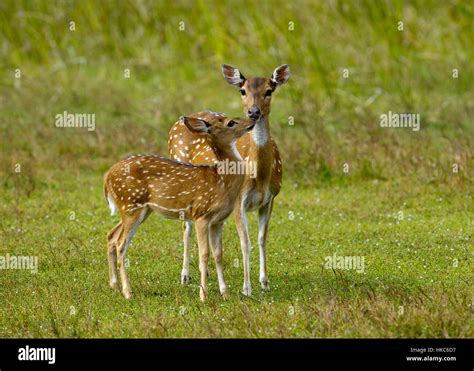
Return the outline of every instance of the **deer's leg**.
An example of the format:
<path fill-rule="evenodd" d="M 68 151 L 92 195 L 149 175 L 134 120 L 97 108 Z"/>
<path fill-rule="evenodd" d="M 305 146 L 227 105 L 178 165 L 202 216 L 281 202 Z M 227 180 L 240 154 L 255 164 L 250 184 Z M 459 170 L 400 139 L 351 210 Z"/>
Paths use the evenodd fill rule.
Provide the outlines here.
<path fill-rule="evenodd" d="M 258 210 L 258 220 L 259 224 L 258 241 L 260 253 L 260 273 L 259 280 L 263 289 L 267 290 L 269 289 L 267 272 L 266 255 L 266 248 L 268 233 L 269 222 L 271 217 L 272 210 L 273 204 L 273 196 L 269 202 Z"/>
<path fill-rule="evenodd" d="M 222 261 L 222 255 L 223 251 L 222 246 L 222 233 L 224 224 L 222 223 L 211 225 L 210 230 L 209 237 L 211 245 L 216 266 L 217 273 L 220 292 L 224 298 L 228 298 L 228 291 L 224 279 Z"/>
<path fill-rule="evenodd" d="M 243 259 L 244 277 L 243 290 L 243 294 L 247 296 L 251 295 L 250 268 L 250 250 L 252 249 L 250 240 L 249 236 L 247 220 L 246 215 L 246 210 L 244 206 L 242 201 L 238 203 L 236 203 L 235 218 L 237 230 L 240 240 Z"/>
<path fill-rule="evenodd" d="M 190 261 L 190 243 L 192 231 L 192 221 L 184 221 L 183 224 L 183 242 L 184 246 L 183 259 L 183 266 L 181 274 L 181 284 L 189 284 L 190 280 L 189 259 Z"/>
<path fill-rule="evenodd" d="M 197 237 L 198 241 L 199 253 L 199 266 L 201 282 L 200 291 L 200 297 L 203 302 L 207 295 L 208 288 L 207 283 L 207 271 L 209 255 L 209 224 L 207 220 L 201 219 L 195 223 Z"/>
<path fill-rule="evenodd" d="M 120 236 L 122 229 L 122 223 L 120 222 L 108 233 L 107 238 L 108 259 L 109 269 L 109 284 L 112 289 L 117 290 L 119 289 L 118 283 L 117 270 L 117 256 L 116 243 Z"/>
<path fill-rule="evenodd" d="M 126 265 L 125 267 L 127 249 L 138 227 L 146 218 L 150 212 L 146 206 L 145 208 L 137 210 L 131 214 L 126 214 L 122 216 L 123 230 L 116 245 L 118 258 L 118 268 L 120 273 L 122 285 L 122 293 L 127 300 L 131 297 L 131 290 L 126 271 Z"/>

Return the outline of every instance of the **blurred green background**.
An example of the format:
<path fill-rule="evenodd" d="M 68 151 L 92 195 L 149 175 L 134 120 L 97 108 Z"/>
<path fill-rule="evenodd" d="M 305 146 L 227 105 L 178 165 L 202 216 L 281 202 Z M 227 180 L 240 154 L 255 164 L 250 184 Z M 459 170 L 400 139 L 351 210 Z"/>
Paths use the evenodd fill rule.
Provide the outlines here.
<path fill-rule="evenodd" d="M 225 84 L 220 72 L 221 63 L 227 63 L 239 68 L 244 75 L 270 76 L 276 66 L 288 62 L 292 71 L 291 81 L 274 96 L 271 128 L 284 155 L 286 176 L 310 186 L 316 180 L 329 180 L 342 175 L 342 163 L 350 163 L 352 176 L 384 178 L 415 175 L 425 181 L 445 181 L 452 163 L 459 163 L 463 170 L 461 177 L 471 177 L 474 124 L 473 56 L 474 50 L 474 4 L 464 1 L 352 1 L 267 1 L 256 4 L 251 1 L 99 1 L 3 1 L 0 5 L 1 65 L 1 117 L 3 148 L 10 148 L 2 162 L 3 171 L 10 166 L 10 151 L 16 151 L 16 159 L 26 158 L 42 164 L 57 153 L 56 166 L 80 162 L 86 157 L 94 157 L 94 163 L 86 162 L 86 167 L 98 166 L 125 153 L 149 151 L 166 154 L 166 132 L 179 115 L 207 108 L 242 116 L 238 92 Z M 63 111 L 96 113 L 97 132 L 89 133 L 79 130 L 56 130 L 53 115 Z M 379 115 L 388 111 L 420 113 L 422 131 L 416 132 L 406 129 L 380 129 Z M 21 81 L 15 81 L 16 68 L 21 69 Z M 452 69 L 459 69 L 459 79 L 452 78 Z M 349 79 L 342 78 L 343 68 L 349 69 Z M 398 31 L 398 21 L 404 21 L 404 31 Z M 130 79 L 124 78 L 124 69 L 130 69 Z M 70 31 L 70 22 L 75 22 L 75 31 Z M 294 127 L 288 124 L 290 116 L 294 118 Z M 184 22 L 184 30 L 180 32 L 180 22 Z"/>
<path fill-rule="evenodd" d="M 159 337 L 166 336 L 219 337 L 472 337 L 474 332 L 472 278 L 474 103 L 474 2 L 468 1 L 155 1 L 50 1 L 1 0 L 0 9 L 0 254 L 39 255 L 39 275 L 14 270 L 0 272 L 0 337 Z M 282 153 L 284 172 L 283 190 L 276 200 L 270 231 L 268 254 L 270 293 L 263 293 L 258 286 L 258 248 L 252 254 L 253 299 L 238 295 L 242 282 L 240 247 L 232 221 L 227 222 L 224 241 L 225 272 L 233 298 L 224 304 L 220 299 L 212 266 L 209 303 L 198 302 L 197 251 L 193 248 L 192 286 L 179 286 L 182 252 L 180 223 L 153 218 L 142 227 L 129 253 L 129 275 L 135 298 L 128 302 L 108 288 L 105 236 L 114 223 L 102 195 L 102 175 L 114 162 L 130 153 L 167 153 L 168 130 L 179 116 L 208 108 L 234 116 L 243 115 L 239 91 L 225 83 L 220 70 L 223 62 L 238 68 L 246 76 L 270 76 L 275 67 L 285 63 L 291 65 L 291 79 L 273 95 L 270 129 Z M 366 256 L 366 273 L 323 270 L 324 258 L 332 254 Z M 389 112 L 421 114 L 421 130 L 380 128 L 380 115 Z M 56 113 L 95 113 L 97 130 L 54 127 Z M 256 217 L 249 216 L 252 239 L 256 245 Z M 453 173 L 452 164 L 459 164 L 459 172 Z M 343 78 L 343 69 L 349 69 L 349 78 Z M 342 172 L 347 162 L 350 172 Z"/>

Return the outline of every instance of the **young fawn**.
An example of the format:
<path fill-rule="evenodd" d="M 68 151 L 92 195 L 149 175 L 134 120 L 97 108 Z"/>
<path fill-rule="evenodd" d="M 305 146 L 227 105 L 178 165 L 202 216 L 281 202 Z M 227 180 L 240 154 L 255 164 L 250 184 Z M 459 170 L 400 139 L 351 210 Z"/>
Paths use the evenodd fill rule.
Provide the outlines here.
<path fill-rule="evenodd" d="M 255 178 L 246 174 L 245 179 L 235 206 L 235 218 L 237 229 L 240 239 L 243 258 L 244 278 L 243 291 L 244 295 L 251 295 L 250 270 L 250 262 L 249 253 L 251 249 L 246 212 L 258 209 L 258 243 L 260 251 L 260 282 L 263 289 L 269 289 L 266 259 L 266 249 L 269 223 L 271 216 L 274 197 L 280 192 L 282 177 L 282 166 L 280 153 L 274 140 L 270 133 L 269 118 L 272 96 L 276 88 L 287 82 L 290 76 L 290 70 L 288 64 L 277 67 L 270 78 L 254 77 L 247 79 L 237 69 L 227 65 L 223 65 L 222 70 L 224 77 L 229 84 L 239 88 L 242 99 L 245 114 L 256 123 L 254 130 L 237 141 L 237 149 L 241 156 L 247 161 L 254 164 L 257 170 Z M 217 159 L 214 149 L 207 142 L 197 139 L 197 135 L 189 131 L 181 122 L 175 122 L 169 133 L 169 147 L 170 157 L 178 161 L 196 164 L 214 164 Z M 184 250 L 183 267 L 181 275 L 181 282 L 185 284 L 189 282 L 189 256 L 190 238 L 192 230 L 192 221 L 186 221 L 184 227 L 183 239 L 184 243 Z"/>
<path fill-rule="evenodd" d="M 128 299 L 132 295 L 126 272 L 125 261 L 128 246 L 138 227 L 153 211 L 164 217 L 195 222 L 199 251 L 199 267 L 201 279 L 200 297 L 203 301 L 207 294 L 207 272 L 210 244 L 215 260 L 220 292 L 225 298 L 228 294 L 223 275 L 221 235 L 224 221 L 232 211 L 245 175 L 241 174 L 227 174 L 219 171 L 216 165 L 204 165 L 198 166 L 180 163 L 166 158 L 152 155 L 140 155 L 129 157 L 113 165 L 104 176 L 104 193 L 113 214 L 119 211 L 121 220 L 107 235 L 110 286 L 114 289 L 118 289 L 117 268 L 119 269 L 122 283 L 122 294 Z M 216 115 L 207 120 L 201 118 L 197 114 L 187 117 L 183 117 L 179 120 L 192 132 L 203 137 L 212 148 L 218 161 L 238 162 L 243 160 L 235 148 L 236 140 L 254 128 L 255 123 L 247 119 L 230 119 L 222 115 Z"/>

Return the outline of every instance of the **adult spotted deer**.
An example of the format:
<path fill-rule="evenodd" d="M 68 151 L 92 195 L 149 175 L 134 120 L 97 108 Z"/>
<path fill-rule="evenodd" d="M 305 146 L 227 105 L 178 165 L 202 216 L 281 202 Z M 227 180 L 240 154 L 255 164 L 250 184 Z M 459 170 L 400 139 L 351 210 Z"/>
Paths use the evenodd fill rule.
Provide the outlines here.
<path fill-rule="evenodd" d="M 259 224 L 258 241 L 260 253 L 260 282 L 263 289 L 269 289 L 266 259 L 266 248 L 268 233 L 268 229 L 274 198 L 280 191 L 282 179 L 282 169 L 281 158 L 276 144 L 270 133 L 269 117 L 272 95 L 276 88 L 288 81 L 290 74 L 289 65 L 283 65 L 275 69 L 271 78 L 254 77 L 247 79 L 235 68 L 224 64 L 222 70 L 225 80 L 230 84 L 240 89 L 245 114 L 256 123 L 254 130 L 240 138 L 237 142 L 237 150 L 245 160 L 256 164 L 256 177 L 247 174 L 235 206 L 235 220 L 241 243 L 243 258 L 244 275 L 243 294 L 251 296 L 250 268 L 249 253 L 251 249 L 246 213 L 248 211 L 258 210 L 258 218 Z M 183 123 L 177 121 L 172 127 L 169 134 L 169 147 L 170 157 L 178 161 L 196 164 L 214 164 L 218 159 L 215 152 L 209 142 L 198 134 L 189 131 Z M 183 268 L 181 276 L 181 280 L 183 284 L 189 283 L 189 253 L 192 222 L 185 222 L 183 231 L 184 249 Z M 209 112 L 209 117 L 214 114 Z"/>
<path fill-rule="evenodd" d="M 200 297 L 203 301 L 207 294 L 207 270 L 210 244 L 215 260 L 220 292 L 224 297 L 228 295 L 223 275 L 221 235 L 224 221 L 232 212 L 244 179 L 244 174 L 229 174 L 219 171 L 216 165 L 204 165 L 198 166 L 180 163 L 166 158 L 152 155 L 140 155 L 129 157 L 113 165 L 104 176 L 104 193 L 113 214 L 119 211 L 121 220 L 107 235 L 110 286 L 118 290 L 117 266 L 120 272 L 123 296 L 130 299 L 131 291 L 126 272 L 125 261 L 128 246 L 139 225 L 144 222 L 151 212 L 155 212 L 163 217 L 195 222 L 199 249 L 199 266 L 201 277 Z M 256 123 L 247 119 L 230 119 L 222 115 L 204 118 L 198 114 L 180 118 L 180 122 L 191 132 L 201 136 L 212 149 L 218 161 L 238 162 L 243 160 L 235 149 L 235 141 L 254 127 Z"/>

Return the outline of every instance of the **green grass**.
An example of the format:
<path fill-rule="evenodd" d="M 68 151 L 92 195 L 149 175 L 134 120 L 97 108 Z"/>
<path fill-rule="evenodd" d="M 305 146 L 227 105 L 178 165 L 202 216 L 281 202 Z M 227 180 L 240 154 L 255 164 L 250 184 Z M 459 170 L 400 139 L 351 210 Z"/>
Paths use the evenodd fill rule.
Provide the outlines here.
<path fill-rule="evenodd" d="M 473 5 L 468 2 L 348 2 L 276 1 L 258 3 L 197 1 L 193 10 L 188 2 L 92 2 L 3 1 L 0 7 L 0 255 L 38 255 L 40 271 L 0 270 L 0 337 L 473 337 L 473 204 L 474 93 L 472 89 L 474 52 Z M 209 301 L 201 303 L 198 296 L 197 246 L 192 249 L 191 286 L 179 285 L 182 253 L 181 223 L 152 217 L 140 228 L 129 251 L 129 275 L 134 297 L 129 302 L 108 287 L 105 235 L 117 220 L 110 215 L 102 193 L 102 175 L 114 162 L 130 153 L 167 153 L 167 132 L 178 116 L 207 108 L 242 116 L 239 93 L 225 83 L 219 71 L 222 63 L 234 64 L 245 75 L 269 76 L 277 64 L 288 63 L 293 71 L 289 82 L 274 94 L 270 128 L 283 154 L 284 184 L 274 206 L 268 250 L 270 292 L 261 292 L 258 281 L 258 252 L 255 214 L 250 215 L 253 298 L 240 295 L 243 278 L 240 247 L 232 218 L 227 221 L 224 237 L 224 271 L 232 296 L 227 302 L 220 298 L 213 263 L 211 269 Z M 389 111 L 421 113 L 421 131 L 379 128 L 379 116 Z M 96 114 L 96 131 L 55 128 L 54 116 L 64 111 Z M 325 269 L 325 258 L 334 254 L 365 257 L 365 272 Z M 350 79 L 342 79 L 342 69 L 350 68 Z M 76 21 L 76 32 L 68 31 L 69 21 Z M 404 32 L 397 31 L 397 21 L 404 20 Z M 459 79 L 452 79 L 452 68 L 459 68 Z M 124 68 L 131 69 L 131 79 L 123 78 Z M 185 21 L 185 31 L 178 31 L 179 21 Z M 461 166 L 458 174 L 452 171 L 453 163 Z M 21 79 L 15 79 L 16 68 L 21 68 Z M 351 166 L 348 175 L 343 172 L 343 164 Z M 288 22 L 294 22 L 294 31 L 288 30 Z M 290 115 L 296 124 L 288 125 Z"/>
<path fill-rule="evenodd" d="M 211 270 L 209 301 L 202 305 L 198 297 L 197 247 L 192 250 L 192 285 L 183 287 L 179 284 L 182 250 L 180 223 L 154 217 L 141 227 L 129 251 L 129 275 L 134 293 L 133 299 L 127 302 L 120 294 L 109 289 L 104 236 L 116 219 L 108 215 L 95 174 L 89 172 L 79 178 L 64 178 L 60 185 L 54 185 L 37 192 L 37 197 L 23 200 L 18 222 L 3 226 L 2 252 L 39 256 L 39 271 L 36 275 L 25 271 L 4 271 L 1 276 L 2 300 L 0 322 L 1 336 L 60 337 L 225 336 L 408 337 L 472 337 L 470 282 L 473 267 L 471 254 L 472 224 L 468 223 L 470 194 L 423 185 L 366 182 L 350 187 L 325 187 L 315 190 L 296 190 L 287 183 L 276 204 L 268 253 L 271 287 L 268 293 L 261 291 L 258 282 L 258 249 L 252 251 L 254 297 L 249 299 L 240 294 L 243 276 L 239 243 L 232 223 L 227 223 L 224 236 L 226 277 L 231 291 L 231 300 L 224 301 L 220 298 L 213 264 Z M 324 269 L 325 257 L 334 255 L 365 256 L 365 272 Z M 251 233 L 256 236 L 256 217 L 251 217 Z M 403 211 L 404 220 L 397 220 L 397 211 Z M 9 206 L 3 204 L 2 217 L 6 215 Z M 72 209 L 76 220 L 70 220 Z"/>

